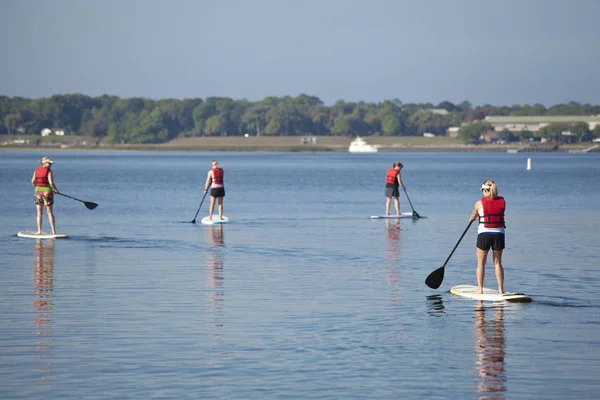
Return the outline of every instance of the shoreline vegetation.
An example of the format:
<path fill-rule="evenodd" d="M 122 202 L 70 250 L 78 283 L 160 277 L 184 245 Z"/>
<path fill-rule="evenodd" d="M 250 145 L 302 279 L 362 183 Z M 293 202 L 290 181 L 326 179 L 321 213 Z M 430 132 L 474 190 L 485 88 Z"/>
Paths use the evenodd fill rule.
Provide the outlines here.
<path fill-rule="evenodd" d="M 47 150 L 108 151 L 223 151 L 246 152 L 348 152 L 349 145 L 354 138 L 343 136 L 317 136 L 315 143 L 303 144 L 302 137 L 294 136 L 235 136 L 178 138 L 162 144 L 110 144 L 96 138 L 81 136 L 47 137 L 31 136 L 3 135 L 0 150 Z M 405 151 L 424 152 L 575 152 L 600 152 L 600 146 L 587 143 L 581 145 L 548 143 L 514 143 L 500 144 L 494 143 L 466 144 L 459 139 L 446 137 L 402 137 L 368 136 L 363 138 L 369 143 L 376 146 L 379 152 L 401 152 Z"/>

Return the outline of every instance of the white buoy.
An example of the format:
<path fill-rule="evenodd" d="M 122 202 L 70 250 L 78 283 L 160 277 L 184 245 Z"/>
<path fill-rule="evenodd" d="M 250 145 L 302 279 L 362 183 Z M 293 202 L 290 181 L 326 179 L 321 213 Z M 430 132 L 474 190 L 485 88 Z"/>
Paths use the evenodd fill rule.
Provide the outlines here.
<path fill-rule="evenodd" d="M 527 158 L 527 168 L 528 172 L 530 170 L 532 170 L 532 165 L 531 158 Z"/>

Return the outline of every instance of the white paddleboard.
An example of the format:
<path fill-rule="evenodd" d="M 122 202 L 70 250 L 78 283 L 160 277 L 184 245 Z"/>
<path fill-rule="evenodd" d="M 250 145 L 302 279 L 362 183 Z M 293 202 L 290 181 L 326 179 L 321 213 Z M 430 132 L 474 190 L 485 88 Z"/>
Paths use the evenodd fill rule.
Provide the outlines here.
<path fill-rule="evenodd" d="M 42 232 L 41 234 L 36 234 L 36 232 L 32 231 L 23 231 L 17 233 L 18 238 L 19 237 L 27 238 L 42 239 L 51 239 L 66 238 L 69 237 L 65 234 L 55 234 Z"/>
<path fill-rule="evenodd" d="M 477 286 L 473 285 L 462 284 L 462 285 L 453 286 L 450 290 L 451 293 L 465 298 L 477 300 L 490 301 L 501 301 L 524 302 L 531 302 L 532 298 L 522 293 L 506 292 L 502 294 L 498 294 L 496 290 L 488 288 L 483 288 L 483 294 L 479 294 L 475 293 Z"/>
<path fill-rule="evenodd" d="M 411 212 L 404 212 L 406 213 L 402 213 L 399 215 L 374 215 L 369 218 L 373 219 L 389 219 L 408 218 L 412 218 L 413 217 L 413 213 Z"/>
<path fill-rule="evenodd" d="M 210 225 L 219 224 L 224 224 L 229 222 L 229 218 L 223 215 L 223 219 L 220 219 L 218 215 L 217 216 L 213 215 L 212 220 L 207 216 L 203 218 L 202 217 L 201 223 L 204 224 Z"/>

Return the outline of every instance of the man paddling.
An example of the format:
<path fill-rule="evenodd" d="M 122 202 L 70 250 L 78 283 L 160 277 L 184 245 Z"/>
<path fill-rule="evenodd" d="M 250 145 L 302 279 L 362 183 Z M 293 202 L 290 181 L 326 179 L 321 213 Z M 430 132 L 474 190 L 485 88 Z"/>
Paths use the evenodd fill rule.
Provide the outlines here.
<path fill-rule="evenodd" d="M 386 175 L 386 184 L 385 188 L 386 202 L 386 211 L 385 215 L 389 215 L 389 211 L 391 203 L 391 199 L 394 198 L 394 203 L 396 210 L 396 215 L 400 215 L 399 192 L 399 187 L 401 186 L 405 189 L 401 176 L 401 169 L 403 168 L 403 164 L 400 162 L 394 162 L 392 166 L 388 171 Z"/>
<path fill-rule="evenodd" d="M 38 235 L 42 233 L 42 217 L 43 211 L 42 207 L 46 206 L 47 213 L 52 232 L 52 234 L 56 234 L 55 223 L 55 218 L 53 214 L 53 193 L 59 193 L 59 191 L 55 185 L 53 178 L 53 174 L 51 170 L 51 165 L 55 162 L 48 157 L 43 157 L 39 162 L 42 166 L 35 169 L 31 182 L 35 189 L 34 200 L 37 211 L 37 233 Z"/>

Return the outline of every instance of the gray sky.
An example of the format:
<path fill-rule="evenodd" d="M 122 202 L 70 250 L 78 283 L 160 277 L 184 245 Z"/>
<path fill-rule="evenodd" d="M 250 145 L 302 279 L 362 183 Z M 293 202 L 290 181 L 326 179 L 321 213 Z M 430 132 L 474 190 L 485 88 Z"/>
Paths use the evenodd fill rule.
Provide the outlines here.
<path fill-rule="evenodd" d="M 318 96 L 329 106 L 337 100 L 376 102 L 397 98 L 404 102 L 471 101 L 474 105 L 555 104 L 573 101 L 600 105 L 600 0 L 210 0 L 0 0 L 0 95 L 34 98 L 66 93 L 81 93 L 92 96 L 107 94 L 122 97 L 179 98 L 223 96 L 254 101 L 270 96 L 296 96 L 303 93 Z"/>

